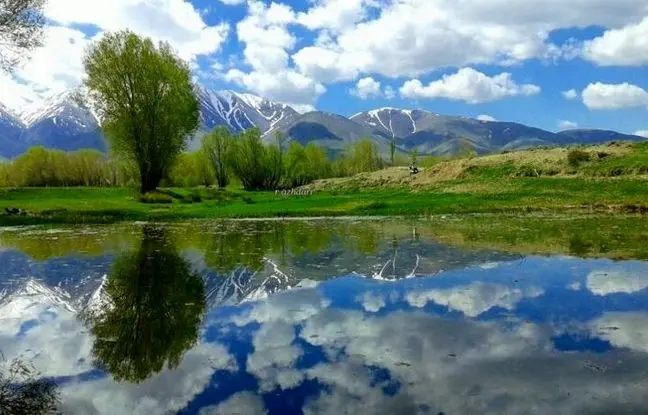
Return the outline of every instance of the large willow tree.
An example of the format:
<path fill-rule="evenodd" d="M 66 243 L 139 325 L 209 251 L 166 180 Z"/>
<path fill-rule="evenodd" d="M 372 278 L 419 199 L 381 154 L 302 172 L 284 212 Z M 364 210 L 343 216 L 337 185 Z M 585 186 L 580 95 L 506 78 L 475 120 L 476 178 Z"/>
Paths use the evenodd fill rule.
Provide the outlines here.
<path fill-rule="evenodd" d="M 102 127 L 113 151 L 135 162 L 139 169 L 142 193 L 154 190 L 169 171 L 174 161 L 184 148 L 188 137 L 197 129 L 199 120 L 198 103 L 187 64 L 175 55 L 168 43 L 162 42 L 157 46 L 148 38 L 142 38 L 130 31 L 107 34 L 87 50 L 83 62 L 87 77 L 85 81 L 91 103 L 102 122 Z"/>

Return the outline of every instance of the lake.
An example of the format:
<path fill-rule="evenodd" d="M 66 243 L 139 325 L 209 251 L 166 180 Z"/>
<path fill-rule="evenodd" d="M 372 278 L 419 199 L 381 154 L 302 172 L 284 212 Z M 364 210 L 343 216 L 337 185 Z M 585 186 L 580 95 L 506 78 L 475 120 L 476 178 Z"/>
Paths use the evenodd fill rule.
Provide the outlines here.
<path fill-rule="evenodd" d="M 648 225 L 645 217 L 448 216 L 427 220 L 373 218 L 312 220 L 197 221 L 162 225 L 139 223 L 99 226 L 5 228 L 0 230 L 0 344 L 5 367 L 16 357 L 32 366 L 35 378 L 55 385 L 63 414 L 482 414 L 648 413 Z"/>

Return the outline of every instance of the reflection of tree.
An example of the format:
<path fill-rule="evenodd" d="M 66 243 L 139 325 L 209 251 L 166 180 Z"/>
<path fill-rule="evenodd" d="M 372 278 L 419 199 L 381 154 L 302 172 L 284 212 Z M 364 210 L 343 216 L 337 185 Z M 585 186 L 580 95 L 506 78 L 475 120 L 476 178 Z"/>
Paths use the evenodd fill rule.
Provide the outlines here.
<path fill-rule="evenodd" d="M 56 384 L 52 381 L 44 378 L 39 378 L 40 374 L 36 371 L 32 365 L 18 358 L 12 361 L 4 371 L 0 369 L 0 413 L 4 414 L 21 415 L 28 415 L 54 413 L 58 402 L 58 392 Z"/>
<path fill-rule="evenodd" d="M 282 264 L 287 256 L 301 254 L 305 252 L 316 253 L 327 247 L 330 238 L 334 231 L 330 229 L 325 229 L 298 222 L 289 222 L 271 221 L 263 222 L 256 222 L 224 222 L 215 224 L 209 231 L 194 229 L 182 229 L 181 239 L 189 246 L 204 252 L 206 264 L 221 273 L 228 274 L 239 267 L 243 267 L 255 270 L 261 268 L 264 264 L 264 258 L 274 255 L 279 255 Z"/>
<path fill-rule="evenodd" d="M 42 261 L 54 258 L 69 256 L 100 256 L 107 251 L 121 249 L 125 246 L 131 247 L 137 238 L 128 229 L 118 226 L 95 228 L 92 232 L 85 232 L 81 229 L 72 228 L 70 232 L 53 233 L 37 232 L 32 233 L 26 232 L 5 232 L 0 237 L 0 246 L 18 250 L 35 260 Z"/>
<path fill-rule="evenodd" d="M 139 382 L 160 371 L 167 365 L 172 368 L 178 365 L 184 353 L 196 342 L 200 323 L 205 306 L 204 286 L 200 277 L 192 272 L 190 265 L 178 252 L 164 230 L 146 225 L 143 230 L 143 236 L 139 250 L 117 258 L 106 286 L 106 292 L 113 307 L 93 320 L 92 332 L 96 337 L 93 352 L 99 364 L 112 374 L 115 379 Z"/>

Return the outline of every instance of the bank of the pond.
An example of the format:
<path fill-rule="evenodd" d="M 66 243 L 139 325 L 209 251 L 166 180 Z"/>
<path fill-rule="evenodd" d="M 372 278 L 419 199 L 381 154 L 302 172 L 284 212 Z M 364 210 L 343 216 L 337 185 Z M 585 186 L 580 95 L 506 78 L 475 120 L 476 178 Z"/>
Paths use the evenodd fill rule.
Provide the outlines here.
<path fill-rule="evenodd" d="M 153 220 L 168 221 L 198 218 L 318 217 L 357 216 L 423 216 L 441 214 L 544 212 L 566 213 L 648 213 L 648 181 L 642 178 L 541 178 L 517 178 L 496 183 L 492 181 L 458 180 L 442 183 L 423 189 L 380 189 L 345 191 L 317 191 L 307 196 L 282 196 L 271 192 L 219 191 L 211 189 L 167 189 L 162 191 L 170 197 L 170 203 L 158 204 L 141 203 L 135 190 L 123 188 L 24 188 L 0 190 L 0 226 L 52 223 L 110 223 L 122 221 Z M 20 211 L 7 214 L 7 209 Z"/>

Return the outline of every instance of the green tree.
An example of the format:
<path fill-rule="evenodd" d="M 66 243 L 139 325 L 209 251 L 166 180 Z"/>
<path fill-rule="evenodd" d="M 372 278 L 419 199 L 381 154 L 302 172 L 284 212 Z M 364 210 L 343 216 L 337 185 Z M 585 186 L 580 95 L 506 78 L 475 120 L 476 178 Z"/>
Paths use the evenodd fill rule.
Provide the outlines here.
<path fill-rule="evenodd" d="M 292 142 L 289 147 L 285 159 L 285 181 L 287 186 L 291 188 L 302 186 L 313 180 L 313 171 L 310 164 L 304 147 L 299 142 Z"/>
<path fill-rule="evenodd" d="M 188 187 L 203 186 L 208 186 L 214 183 L 214 176 L 206 157 L 202 150 L 194 152 L 183 153 L 177 158 L 167 177 L 171 186 Z"/>
<path fill-rule="evenodd" d="M 96 316 L 88 318 L 94 338 L 93 353 L 99 365 L 107 370 L 118 381 L 140 382 L 167 366 L 171 368 L 178 366 L 185 352 L 196 342 L 205 307 L 204 285 L 199 275 L 193 272 L 190 264 L 178 253 L 174 243 L 164 229 L 148 225 L 144 227 L 139 250 L 119 257 L 114 264 L 105 289 L 112 307 Z"/>
<path fill-rule="evenodd" d="M 245 189 L 250 190 L 269 190 L 276 189 L 281 182 L 283 169 L 282 162 L 283 157 L 279 143 L 271 145 L 267 147 L 263 145 L 260 132 L 256 127 L 242 132 L 232 145 L 231 158 L 231 167 L 234 174 L 239 178 Z"/>
<path fill-rule="evenodd" d="M 238 139 L 233 143 L 232 158 L 232 168 L 234 173 L 241 181 L 245 189 L 250 190 L 258 190 L 263 188 L 265 177 L 265 149 L 262 142 L 260 131 L 256 128 L 252 128 L 241 132 Z"/>
<path fill-rule="evenodd" d="M 44 6 L 45 0 L 0 0 L 0 70 L 7 72 L 11 72 L 25 57 L 25 53 L 30 51 L 42 44 L 42 40 L 43 28 L 45 21 L 42 11 Z"/>
<path fill-rule="evenodd" d="M 308 164 L 312 171 L 314 179 L 318 179 L 330 176 L 330 166 L 326 151 L 312 142 L 308 143 L 304 150 Z"/>
<path fill-rule="evenodd" d="M 209 161 L 219 187 L 224 189 L 229 184 L 230 174 L 229 169 L 232 145 L 232 136 L 228 129 L 224 127 L 218 127 L 203 138 L 202 147 L 203 154 L 207 157 Z"/>
<path fill-rule="evenodd" d="M 346 149 L 344 156 L 349 173 L 353 174 L 363 172 L 368 172 L 377 170 L 383 167 L 383 161 L 373 140 L 369 138 L 367 138 L 352 144 Z"/>
<path fill-rule="evenodd" d="M 150 38 L 142 38 L 130 31 L 107 34 L 87 50 L 83 62 L 86 74 L 85 85 L 89 91 L 90 102 L 102 121 L 102 126 L 113 151 L 135 161 L 139 169 L 141 192 L 145 193 L 156 188 L 172 166 L 174 161 L 184 148 L 188 137 L 197 129 L 199 120 L 198 103 L 195 94 L 188 65 L 176 56 L 168 43 L 162 42 L 156 47 Z"/>
<path fill-rule="evenodd" d="M 410 156 L 411 166 L 417 166 L 418 160 L 418 155 L 419 151 L 417 147 L 414 147 L 410 152 Z"/>
<path fill-rule="evenodd" d="M 390 141 L 390 160 L 391 166 L 394 166 L 395 164 L 396 144 L 396 139 L 395 135 L 393 135 L 391 140 Z"/>

